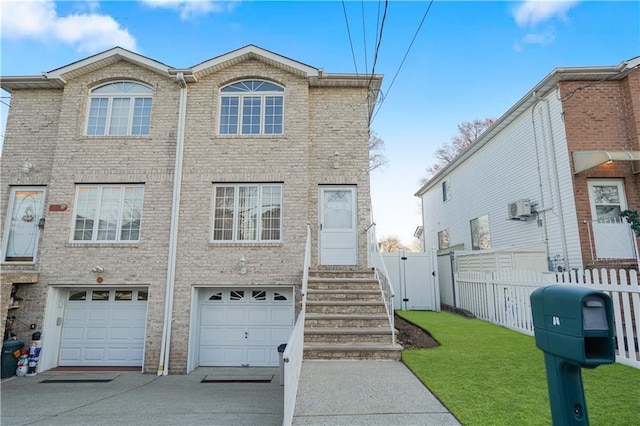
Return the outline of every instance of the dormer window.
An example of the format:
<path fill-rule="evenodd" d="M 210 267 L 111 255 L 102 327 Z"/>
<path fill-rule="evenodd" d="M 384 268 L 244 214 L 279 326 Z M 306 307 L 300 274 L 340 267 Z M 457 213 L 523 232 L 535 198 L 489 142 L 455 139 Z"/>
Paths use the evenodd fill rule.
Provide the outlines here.
<path fill-rule="evenodd" d="M 273 83 L 257 80 L 246 80 L 229 85 L 221 89 L 220 103 L 219 134 L 224 135 L 266 135 L 283 134 L 284 88 Z"/>
<path fill-rule="evenodd" d="M 86 130 L 86 134 L 90 136 L 123 136 L 132 135 L 136 136 L 149 135 L 153 89 L 140 83 L 121 81 L 103 85 L 92 90 L 89 96 L 89 107 Z"/>

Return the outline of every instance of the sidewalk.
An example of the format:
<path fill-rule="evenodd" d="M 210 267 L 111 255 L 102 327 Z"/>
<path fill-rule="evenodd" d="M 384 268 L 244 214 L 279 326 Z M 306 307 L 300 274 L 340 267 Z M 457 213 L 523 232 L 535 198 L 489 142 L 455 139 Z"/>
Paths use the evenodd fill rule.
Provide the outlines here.
<path fill-rule="evenodd" d="M 403 363 L 396 361 L 323 361 L 303 360 L 293 421 L 294 425 L 434 425 L 440 426 L 460 424 L 455 418 L 431 393 Z"/>

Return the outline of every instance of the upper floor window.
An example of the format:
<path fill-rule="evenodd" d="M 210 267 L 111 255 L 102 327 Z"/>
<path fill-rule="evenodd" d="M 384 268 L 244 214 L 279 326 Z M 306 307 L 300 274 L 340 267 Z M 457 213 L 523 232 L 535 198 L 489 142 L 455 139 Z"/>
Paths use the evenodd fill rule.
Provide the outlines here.
<path fill-rule="evenodd" d="M 89 108 L 87 121 L 86 134 L 92 136 L 117 135 L 149 135 L 153 89 L 140 83 L 122 81 L 106 84 L 92 90 L 89 96 Z"/>
<path fill-rule="evenodd" d="M 78 185 L 76 189 L 75 210 L 74 216 L 75 220 L 72 237 L 72 241 L 103 242 L 128 242 L 139 241 L 140 233 L 144 186 L 140 185 Z"/>
<path fill-rule="evenodd" d="M 442 182 L 442 194 L 443 202 L 445 202 L 451 199 L 452 194 L 451 193 L 451 183 L 449 178 L 448 178 Z"/>
<path fill-rule="evenodd" d="M 282 184 L 240 184 L 234 185 L 222 184 L 214 186 L 214 203 L 212 241 L 217 242 L 272 242 L 281 240 L 282 224 Z"/>
<path fill-rule="evenodd" d="M 481 250 L 490 249 L 491 245 L 489 223 L 489 215 L 484 215 L 470 221 L 471 233 L 472 250 Z"/>
<path fill-rule="evenodd" d="M 221 89 L 219 134 L 226 135 L 234 135 L 238 134 L 247 135 L 274 134 L 283 134 L 284 88 L 270 82 L 255 80 L 248 80 L 235 83 Z"/>

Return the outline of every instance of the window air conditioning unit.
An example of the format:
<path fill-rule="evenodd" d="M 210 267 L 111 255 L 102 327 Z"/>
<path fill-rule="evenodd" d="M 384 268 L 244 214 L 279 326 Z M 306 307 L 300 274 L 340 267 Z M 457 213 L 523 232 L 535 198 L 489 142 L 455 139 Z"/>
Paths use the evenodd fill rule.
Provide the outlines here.
<path fill-rule="evenodd" d="M 509 219 L 513 219 L 524 220 L 531 216 L 531 207 L 529 199 L 522 199 L 508 204 L 508 215 Z"/>

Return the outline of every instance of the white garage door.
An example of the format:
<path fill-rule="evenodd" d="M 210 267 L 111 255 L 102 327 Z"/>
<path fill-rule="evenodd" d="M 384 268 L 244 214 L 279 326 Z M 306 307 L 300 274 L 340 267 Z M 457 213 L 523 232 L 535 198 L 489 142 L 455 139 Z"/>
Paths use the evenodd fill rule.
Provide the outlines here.
<path fill-rule="evenodd" d="M 147 306 L 147 289 L 101 289 L 75 289 L 69 290 L 64 316 L 59 361 L 59 366 L 142 366 Z"/>
<path fill-rule="evenodd" d="M 223 288 L 203 289 L 201 295 L 199 366 L 279 366 L 279 357 L 277 348 L 281 343 L 286 343 L 293 327 L 294 317 L 293 288 L 257 288 Z"/>

